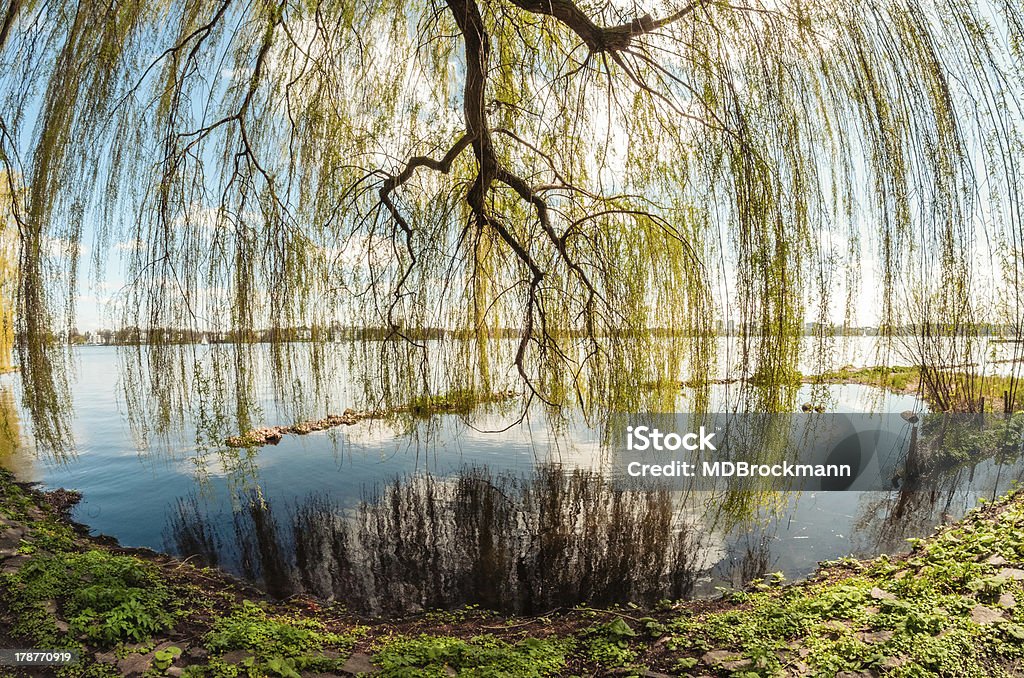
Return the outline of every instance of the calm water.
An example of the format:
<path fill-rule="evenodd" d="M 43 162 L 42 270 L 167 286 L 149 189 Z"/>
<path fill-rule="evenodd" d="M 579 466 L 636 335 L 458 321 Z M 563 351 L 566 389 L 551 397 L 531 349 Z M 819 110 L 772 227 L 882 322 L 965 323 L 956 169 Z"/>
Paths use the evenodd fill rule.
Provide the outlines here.
<path fill-rule="evenodd" d="M 995 497 L 1022 475 L 1020 469 L 983 464 L 959 471 L 915 492 L 772 494 L 754 510 L 711 494 L 625 493 L 607 481 L 599 432 L 573 421 L 558 435 L 540 414 L 500 434 L 480 430 L 503 428 L 516 414 L 498 409 L 475 417 L 470 427 L 457 416 L 441 416 L 401 431 L 376 421 L 303 436 L 287 436 L 279 445 L 250 450 L 209 449 L 197 443 L 196 426 L 188 424 L 156 444 L 156 437 L 129 425 L 117 353 L 108 347 L 79 348 L 74 423 L 78 455 L 61 463 L 34 455 L 28 443 L 0 448 L 0 462 L 25 479 L 81 491 L 84 495 L 73 516 L 96 532 L 115 536 L 125 545 L 164 550 L 214 565 L 259 582 L 277 596 L 303 591 L 342 601 L 360 613 L 387 614 L 474 603 L 510 611 L 535 612 L 583 602 L 594 604 L 706 595 L 722 584 L 736 584 L 778 570 L 791 579 L 806 575 L 822 560 L 902 550 L 907 537 L 922 535 L 973 506 L 979 497 Z M 829 389 L 830 411 L 899 411 L 922 408 L 913 397 L 886 395 L 865 387 L 841 386 Z M 267 423 L 289 423 L 292 415 L 266 391 L 260 404 Z M 344 409 L 349 396 L 340 377 L 333 401 L 321 403 L 319 415 Z M 9 424 L 20 417 L 12 397 L 16 376 L 1 383 Z M 844 365 L 857 358 L 843 353 L 835 358 Z M 863 341 L 855 350 L 870 354 Z"/>

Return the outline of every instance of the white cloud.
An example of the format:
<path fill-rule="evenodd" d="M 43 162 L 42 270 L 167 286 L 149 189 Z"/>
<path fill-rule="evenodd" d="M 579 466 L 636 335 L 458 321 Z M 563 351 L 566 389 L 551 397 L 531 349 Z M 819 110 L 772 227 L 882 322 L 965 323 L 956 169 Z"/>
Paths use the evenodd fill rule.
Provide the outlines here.
<path fill-rule="evenodd" d="M 118 251 L 133 252 L 143 251 L 144 247 L 144 243 L 138 238 L 128 240 L 120 241 L 114 244 L 114 248 Z"/>

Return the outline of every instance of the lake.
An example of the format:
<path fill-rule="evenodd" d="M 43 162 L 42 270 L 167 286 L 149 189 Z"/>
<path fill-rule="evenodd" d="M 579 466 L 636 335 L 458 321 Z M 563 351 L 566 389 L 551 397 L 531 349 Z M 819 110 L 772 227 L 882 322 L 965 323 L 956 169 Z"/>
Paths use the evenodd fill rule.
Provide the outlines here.
<path fill-rule="evenodd" d="M 979 498 L 999 496 L 1024 475 L 1020 467 L 985 462 L 958 470 L 914 491 L 771 493 L 740 509 L 713 492 L 627 492 L 610 481 L 600 432 L 575 415 L 556 425 L 532 409 L 524 422 L 502 431 L 517 415 L 514 403 L 490 405 L 467 421 L 452 414 L 400 425 L 371 420 L 303 436 L 287 435 L 278 445 L 249 450 L 204 445 L 201 419 L 223 415 L 196 409 L 177 426 L 130 419 L 125 375 L 114 347 L 76 348 L 73 427 L 78 453 L 61 461 L 34 452 L 24 434 L 24 416 L 16 404 L 17 375 L 6 375 L 0 383 L 10 439 L 0 449 L 0 462 L 23 480 L 81 491 L 84 497 L 72 515 L 94 533 L 114 536 L 125 546 L 146 547 L 216 566 L 262 585 L 274 597 L 303 592 L 340 601 L 359 614 L 388 615 L 474 604 L 507 612 L 536 613 L 575 604 L 654 603 L 659 600 L 713 595 L 719 586 L 735 586 L 776 571 L 793 580 L 811 573 L 819 561 L 903 551 L 908 537 L 924 535 L 974 506 Z M 851 384 L 827 388 L 830 412 L 897 412 L 927 409 L 915 398 Z M 303 406 L 312 417 L 342 411 L 354 398 L 345 368 L 335 365 L 326 398 Z M 269 384 L 256 387 L 263 422 L 287 425 L 300 413 L 274 396 Z M 873 339 L 857 338 L 830 358 L 837 364 L 872 364 Z M 718 385 L 712 393 L 713 408 L 730 402 L 727 387 Z M 809 388 L 802 388 L 797 403 L 813 397 Z M 685 393 L 676 406 L 685 412 Z"/>

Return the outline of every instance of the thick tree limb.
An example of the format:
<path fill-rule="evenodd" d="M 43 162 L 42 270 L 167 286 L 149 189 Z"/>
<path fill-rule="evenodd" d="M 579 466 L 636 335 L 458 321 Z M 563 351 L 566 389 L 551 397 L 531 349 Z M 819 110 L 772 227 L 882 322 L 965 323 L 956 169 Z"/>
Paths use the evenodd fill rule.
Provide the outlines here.
<path fill-rule="evenodd" d="M 475 0 L 446 0 L 463 37 L 466 57 L 466 71 L 463 103 L 467 133 L 472 136 L 474 152 L 479 166 L 478 175 L 466 198 L 479 223 L 485 222 L 484 199 L 497 173 L 497 164 L 491 135 L 486 116 L 486 83 L 490 50 L 489 37 Z"/>
<path fill-rule="evenodd" d="M 677 11 L 661 19 L 654 19 L 650 14 L 646 14 L 627 23 L 608 27 L 599 26 L 571 0 L 509 0 L 512 4 L 531 13 L 552 16 L 574 31 L 584 42 L 591 52 L 613 52 L 628 48 L 635 37 L 658 30 L 687 16 L 703 4 L 706 0 L 695 0 Z"/>

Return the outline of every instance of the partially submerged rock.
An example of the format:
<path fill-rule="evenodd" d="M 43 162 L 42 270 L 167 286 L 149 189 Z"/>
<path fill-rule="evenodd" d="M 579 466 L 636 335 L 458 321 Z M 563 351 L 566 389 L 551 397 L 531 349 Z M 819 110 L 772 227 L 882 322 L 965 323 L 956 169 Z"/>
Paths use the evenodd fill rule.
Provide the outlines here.
<path fill-rule="evenodd" d="M 225 440 L 225 444 L 230 447 L 253 447 L 271 444 L 277 444 L 288 430 L 283 427 L 260 427 L 249 431 L 241 435 L 229 437 Z"/>
<path fill-rule="evenodd" d="M 387 410 L 359 410 L 347 409 L 341 414 L 330 414 L 323 419 L 301 421 L 288 426 L 275 426 L 255 428 L 242 434 L 227 438 L 224 442 L 229 448 L 258 447 L 266 445 L 275 445 L 287 434 L 303 435 L 344 425 L 349 426 L 367 419 L 376 419 L 395 414 L 410 413 L 421 415 L 458 412 L 469 409 L 468 403 L 496 402 L 516 397 L 517 393 L 511 390 L 485 394 L 471 398 L 467 396 L 441 396 L 424 400 L 416 403 Z"/>
<path fill-rule="evenodd" d="M 237 436 L 230 437 L 225 440 L 225 444 L 230 447 L 255 447 L 267 445 L 276 445 L 285 435 L 290 434 L 304 435 L 312 432 L 325 430 L 343 425 L 352 425 L 362 420 L 378 416 L 377 412 L 358 412 L 347 408 L 342 415 L 330 414 L 323 419 L 302 421 L 288 426 L 259 427 Z"/>
<path fill-rule="evenodd" d="M 286 432 L 304 435 L 311 432 L 324 430 L 342 425 L 353 425 L 364 419 L 370 418 L 376 413 L 364 412 L 357 412 L 347 408 L 342 415 L 338 415 L 330 414 L 325 418 L 318 420 L 309 420 L 297 423 L 282 430 Z"/>

